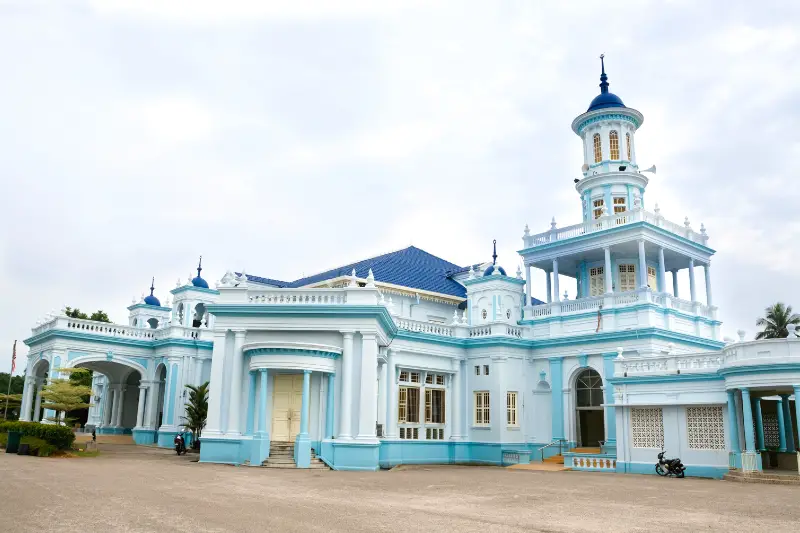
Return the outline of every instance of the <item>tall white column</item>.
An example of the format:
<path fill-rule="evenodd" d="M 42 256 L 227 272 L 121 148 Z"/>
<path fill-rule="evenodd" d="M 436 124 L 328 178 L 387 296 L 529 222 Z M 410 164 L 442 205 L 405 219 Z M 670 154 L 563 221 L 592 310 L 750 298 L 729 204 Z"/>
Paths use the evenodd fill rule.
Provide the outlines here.
<path fill-rule="evenodd" d="M 114 403 L 114 395 L 115 391 L 111 388 L 111 384 L 107 381 L 105 388 L 104 398 L 105 404 L 103 414 L 104 419 L 103 424 L 105 426 L 111 426 L 112 424 L 113 416 L 112 418 Z"/>
<path fill-rule="evenodd" d="M 397 396 L 398 392 L 397 387 L 396 359 L 391 349 L 387 349 L 387 393 L 385 437 L 388 438 L 397 438 Z"/>
<path fill-rule="evenodd" d="M 377 405 L 375 392 L 377 367 L 377 359 L 378 347 L 376 333 L 362 333 L 361 368 L 361 387 L 359 413 L 359 426 L 357 439 L 364 440 L 374 440 L 376 436 L 376 411 Z"/>
<path fill-rule="evenodd" d="M 531 266 L 526 264 L 526 291 L 528 299 L 527 302 L 528 305 L 532 305 L 532 291 L 531 270 Z"/>
<path fill-rule="evenodd" d="M 352 387 L 354 386 L 353 373 L 354 358 L 353 347 L 353 332 L 342 332 L 343 338 L 342 368 L 341 385 L 341 410 L 339 419 L 340 423 L 340 427 L 337 438 L 342 439 L 352 439 L 352 422 L 353 400 Z"/>
<path fill-rule="evenodd" d="M 193 380 L 195 385 L 200 385 L 202 382 L 202 373 L 203 359 L 198 356 L 194 360 L 194 375 Z"/>
<path fill-rule="evenodd" d="M 557 258 L 553 260 L 553 301 L 560 302 L 559 275 L 559 269 L 558 260 Z"/>
<path fill-rule="evenodd" d="M 551 304 L 552 300 L 552 292 L 551 273 L 550 271 L 546 271 L 546 302 Z"/>
<path fill-rule="evenodd" d="M 41 401 L 42 399 L 41 394 L 44 383 L 44 379 L 41 380 L 37 377 L 36 384 L 36 389 L 34 407 L 34 413 L 31 419 L 32 421 L 39 422 L 41 419 Z"/>
<path fill-rule="evenodd" d="M 388 371 L 388 365 L 385 363 L 379 365 L 379 381 L 377 409 L 377 421 L 384 429 L 384 433 L 385 435 L 387 409 L 386 408 L 387 401 Z"/>
<path fill-rule="evenodd" d="M 32 417 L 31 412 L 33 404 L 33 399 L 37 389 L 36 382 L 36 378 L 32 376 L 28 376 L 25 380 L 25 391 L 22 409 L 20 416 L 20 421 L 30 421 Z"/>
<path fill-rule="evenodd" d="M 146 402 L 144 419 L 143 423 L 143 427 L 150 429 L 153 429 L 153 425 L 156 414 L 155 411 L 157 409 L 158 399 L 158 394 L 159 390 L 156 382 L 148 382 L 148 390 Z"/>
<path fill-rule="evenodd" d="M 124 394 L 127 388 L 123 385 L 120 385 L 118 390 L 117 399 L 117 407 L 115 411 L 115 420 L 114 427 L 122 427 L 122 418 L 124 403 Z"/>
<path fill-rule="evenodd" d="M 679 298 L 678 282 L 677 273 L 677 269 L 674 269 L 670 272 L 672 272 L 673 288 L 673 295 L 675 298 Z"/>
<path fill-rule="evenodd" d="M 706 293 L 706 305 L 710 307 L 713 305 L 712 300 L 711 280 L 710 275 L 710 263 L 706 263 L 704 266 L 705 279 Z"/>
<path fill-rule="evenodd" d="M 696 289 L 694 267 L 694 259 L 689 259 L 689 270 L 690 292 L 690 298 L 692 302 L 697 301 L 696 296 Z"/>
<path fill-rule="evenodd" d="M 143 385 L 139 385 L 139 392 L 137 409 L 136 428 L 143 427 L 144 417 L 145 398 L 147 387 Z"/>
<path fill-rule="evenodd" d="M 648 276 L 647 275 L 647 270 L 645 250 L 645 244 L 644 240 L 639 240 L 638 243 L 639 268 L 640 286 L 642 288 L 646 288 Z"/>
<path fill-rule="evenodd" d="M 463 375 L 462 369 L 464 361 L 457 361 L 457 370 L 453 375 L 451 379 L 451 390 L 450 401 L 452 417 L 451 430 L 451 440 L 462 440 L 462 432 L 463 400 L 463 396 L 461 382 Z"/>
<path fill-rule="evenodd" d="M 604 284 L 605 294 L 611 294 L 613 291 L 613 283 L 611 261 L 611 255 L 609 247 L 604 247 Z"/>
<path fill-rule="evenodd" d="M 659 246 L 658 257 L 659 262 L 658 283 L 659 285 L 657 289 L 660 292 L 666 292 L 666 276 L 665 265 L 664 248 Z"/>
<path fill-rule="evenodd" d="M 243 401 L 242 395 L 243 367 L 243 362 L 244 358 L 242 348 L 244 344 L 246 332 L 245 330 L 236 330 L 234 333 L 234 342 L 231 372 L 230 395 L 227 433 L 237 434 L 241 434 L 241 408 Z"/>
<path fill-rule="evenodd" d="M 224 385 L 223 381 L 225 357 L 226 353 L 226 331 L 214 331 L 214 341 L 212 355 L 212 362 L 209 389 L 209 397 L 207 421 L 207 426 L 204 432 L 207 436 L 218 435 L 221 433 L 222 410 L 222 403 L 224 391 Z"/>

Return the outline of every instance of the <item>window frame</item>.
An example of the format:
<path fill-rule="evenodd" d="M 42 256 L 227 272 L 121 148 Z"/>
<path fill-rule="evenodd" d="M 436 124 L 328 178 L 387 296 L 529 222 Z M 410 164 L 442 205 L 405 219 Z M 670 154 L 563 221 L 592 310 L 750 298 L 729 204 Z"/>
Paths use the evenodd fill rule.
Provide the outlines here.
<path fill-rule="evenodd" d="M 519 395 L 517 391 L 507 391 L 506 406 L 506 416 L 507 414 L 506 423 L 507 427 L 519 427 L 518 404 Z"/>
<path fill-rule="evenodd" d="M 631 146 L 631 135 L 628 131 L 626 134 L 626 142 L 627 156 L 627 160 L 632 163 Z"/>
<path fill-rule="evenodd" d="M 478 391 L 473 391 L 473 425 L 477 427 L 489 427 L 491 422 L 491 404 L 490 391 L 486 390 L 480 390 Z"/>
<path fill-rule="evenodd" d="M 592 200 L 592 206 L 594 219 L 597 219 L 603 216 L 603 208 L 605 204 L 604 198 L 597 198 Z"/>
<path fill-rule="evenodd" d="M 627 198 L 624 196 L 614 196 L 612 200 L 614 215 L 619 214 L 627 211 Z"/>
<path fill-rule="evenodd" d="M 610 159 L 611 161 L 617 161 L 621 160 L 620 156 L 619 135 L 616 130 L 611 130 L 609 133 Z"/>
<path fill-rule="evenodd" d="M 593 149 L 594 163 L 598 163 L 602 162 L 602 142 L 601 137 L 599 133 L 595 133 L 593 136 Z"/>
<path fill-rule="evenodd" d="M 619 283 L 618 281 L 619 292 L 628 292 L 636 290 L 638 270 L 636 263 L 620 263 L 617 267 Z M 623 267 L 627 269 L 623 271 Z M 629 286 L 632 282 L 632 287 Z"/>

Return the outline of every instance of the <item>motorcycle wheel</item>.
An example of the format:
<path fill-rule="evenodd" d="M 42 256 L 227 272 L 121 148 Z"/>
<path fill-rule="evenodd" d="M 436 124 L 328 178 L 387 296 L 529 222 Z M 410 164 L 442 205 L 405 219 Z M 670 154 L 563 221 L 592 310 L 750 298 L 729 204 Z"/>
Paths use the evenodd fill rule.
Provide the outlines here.
<path fill-rule="evenodd" d="M 667 473 L 659 462 L 655 466 L 656 473 L 660 476 L 667 476 Z"/>
<path fill-rule="evenodd" d="M 684 478 L 685 476 L 685 470 L 684 468 L 680 468 L 679 470 L 678 468 L 678 474 L 677 472 L 676 477 L 680 478 Z"/>

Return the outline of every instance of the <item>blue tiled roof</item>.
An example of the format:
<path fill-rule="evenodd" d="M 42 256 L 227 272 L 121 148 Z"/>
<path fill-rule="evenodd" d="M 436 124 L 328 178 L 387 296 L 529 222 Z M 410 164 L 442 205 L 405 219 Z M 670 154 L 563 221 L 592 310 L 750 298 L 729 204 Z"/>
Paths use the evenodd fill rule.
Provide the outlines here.
<path fill-rule="evenodd" d="M 253 282 L 266 284 L 282 288 L 288 287 L 290 284 L 290 282 L 283 281 L 247 274 L 248 280 Z M 241 274 L 237 272 L 236 275 L 238 276 Z"/>
<path fill-rule="evenodd" d="M 341 276 L 349 276 L 354 268 L 358 278 L 366 278 L 370 269 L 372 269 L 375 280 L 400 286 L 444 294 L 466 299 L 466 288 L 450 278 L 451 273 L 462 270 L 460 266 L 451 263 L 413 246 L 401 250 L 363 260 L 290 282 L 282 282 L 261 277 L 248 275 L 249 280 L 289 288 L 295 288 L 313 284 Z"/>

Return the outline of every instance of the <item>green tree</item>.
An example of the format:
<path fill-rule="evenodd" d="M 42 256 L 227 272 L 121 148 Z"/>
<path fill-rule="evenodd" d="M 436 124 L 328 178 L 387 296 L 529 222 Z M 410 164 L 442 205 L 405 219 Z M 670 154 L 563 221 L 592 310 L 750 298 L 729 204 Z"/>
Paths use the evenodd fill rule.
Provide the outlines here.
<path fill-rule="evenodd" d="M 765 308 L 765 316 L 760 318 L 756 321 L 756 325 L 763 328 L 755 337 L 757 340 L 762 339 L 783 338 L 788 337 L 788 326 L 793 325 L 797 326 L 800 325 L 800 315 L 793 313 L 792 307 L 788 306 L 781 302 L 779 302 Z"/>
<path fill-rule="evenodd" d="M 6 404 L 6 393 L 9 392 L 8 401 L 8 408 L 6 416 L 6 420 L 17 420 L 19 416 L 21 397 L 24 387 L 24 376 L 11 376 L 7 373 L 0 373 L 0 411 L 5 412 Z M 9 387 L 9 378 L 11 379 L 10 388 Z"/>
<path fill-rule="evenodd" d="M 199 386 L 189 385 L 185 387 L 190 390 L 189 400 L 186 404 L 186 416 L 182 417 L 185 421 L 183 425 L 193 433 L 193 447 L 199 446 L 199 439 L 207 421 L 208 405 L 208 394 L 209 382 L 207 381 Z"/>
<path fill-rule="evenodd" d="M 72 377 L 90 373 L 87 369 L 75 368 L 61 368 L 56 370 L 61 374 L 68 374 L 68 378 L 53 378 L 43 387 L 41 395 L 42 399 L 42 408 L 56 411 L 56 416 L 49 418 L 50 421 L 70 425 L 74 419 L 65 416 L 69 412 L 87 409 L 92 405 L 86 400 L 91 394 L 91 387 L 79 384 L 85 377 Z"/>
<path fill-rule="evenodd" d="M 79 319 L 98 321 L 101 322 L 110 323 L 111 321 L 107 314 L 103 310 L 99 310 L 95 312 L 90 316 L 83 312 L 78 308 L 73 309 L 67 306 L 65 309 L 65 313 L 67 317 Z"/>

